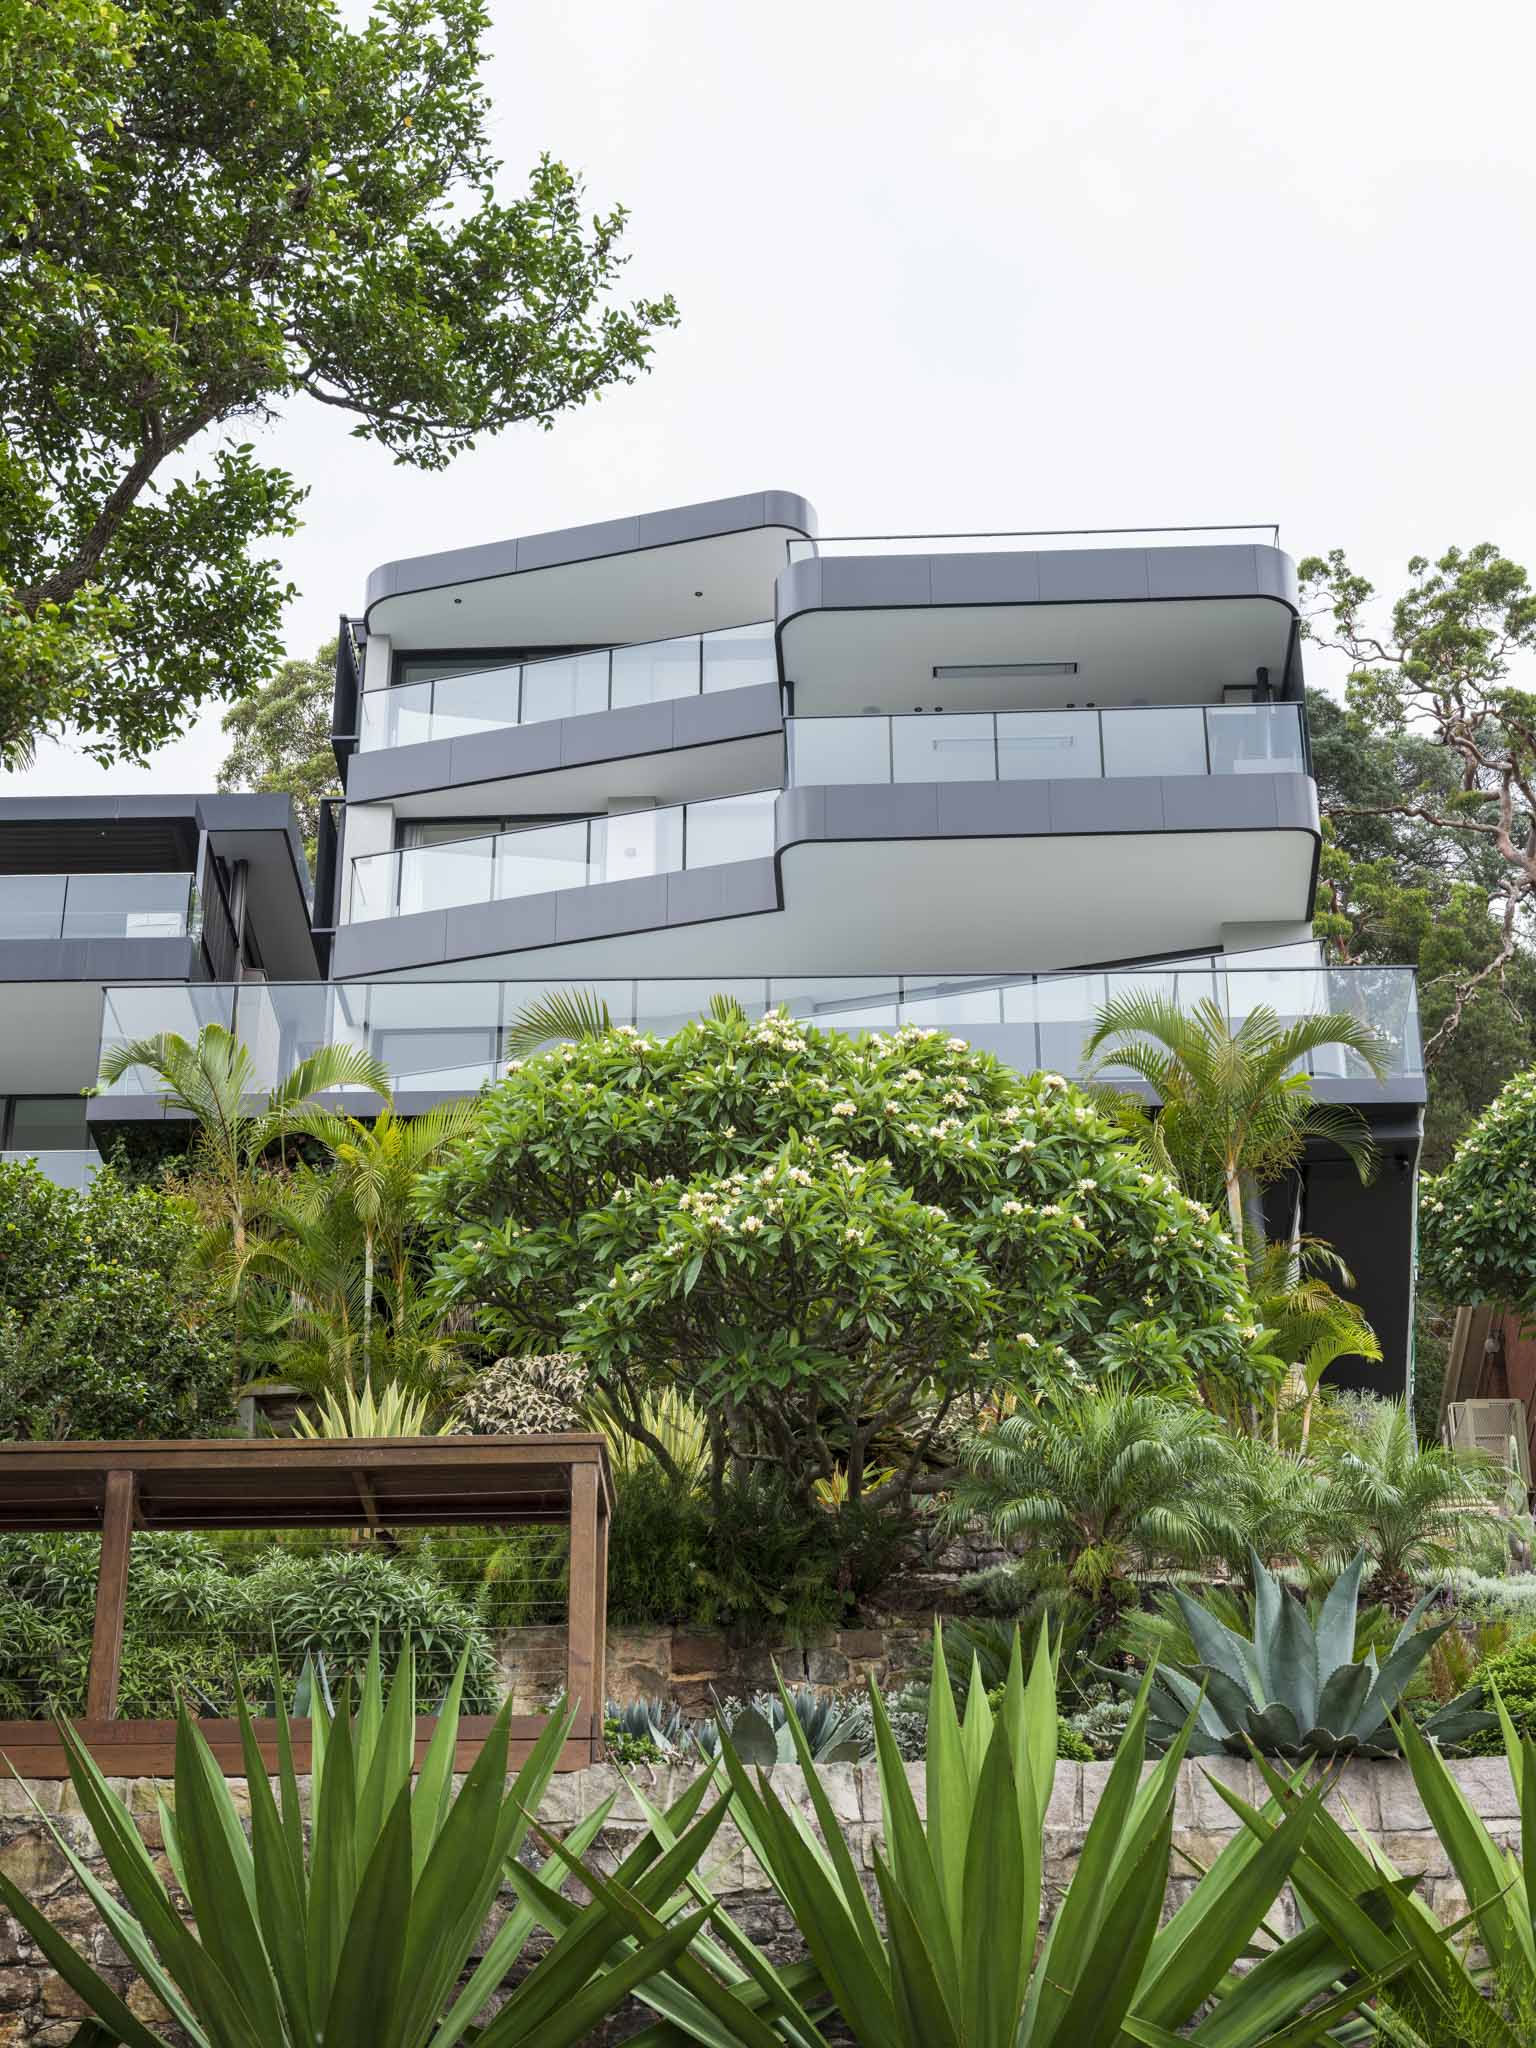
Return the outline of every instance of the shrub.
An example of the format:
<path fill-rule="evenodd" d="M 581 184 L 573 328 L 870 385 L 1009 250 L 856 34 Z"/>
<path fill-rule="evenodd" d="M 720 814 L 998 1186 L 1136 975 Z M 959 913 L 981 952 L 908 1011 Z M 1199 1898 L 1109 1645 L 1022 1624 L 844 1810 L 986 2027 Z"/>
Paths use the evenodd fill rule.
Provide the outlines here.
<path fill-rule="evenodd" d="M 1521 1737 L 1536 1738 L 1536 1634 L 1527 1635 L 1480 1664 L 1476 1676 L 1491 1707 L 1495 1691 Z M 1498 1727 L 1483 1731 L 1466 1745 L 1473 1754 L 1500 1755 L 1505 1745 Z"/>
<path fill-rule="evenodd" d="M 579 1351 L 622 1417 L 660 1383 L 681 1383 L 705 1403 L 743 1461 L 770 1457 L 802 1498 L 838 1464 L 856 1501 L 893 1435 L 907 1440 L 901 1479 L 936 1443 L 955 1410 L 1006 1377 L 1052 1384 L 1093 1378 L 1117 1365 L 1243 1395 L 1269 1383 L 1239 1254 L 1214 1219 L 1156 1170 L 1092 1101 L 1054 1075 L 1021 1075 L 958 1039 L 915 1027 L 858 1038 L 823 1032 L 780 1013 L 699 1021 L 661 1042 L 620 1026 L 526 1062 L 480 1098 L 480 1128 L 424 1180 L 424 1208 L 437 1234 L 437 1288 L 444 1310 L 472 1313 L 487 1339 L 503 1348 L 567 1345 Z"/>
<path fill-rule="evenodd" d="M 806 1508 L 778 1476 L 767 1475 L 727 1480 L 717 1503 L 673 1483 L 655 1465 L 642 1465 L 618 1487 L 609 1545 L 609 1617 L 616 1626 L 642 1626 L 665 1623 L 729 1628 L 742 1636 L 799 1642 L 841 1622 L 888 1581 L 911 1550 L 913 1524 L 902 1514 L 857 1503 L 834 1514 Z"/>
<path fill-rule="evenodd" d="M 587 1371 L 584 1362 L 571 1352 L 503 1358 L 479 1373 L 457 1405 L 448 1433 L 481 1435 L 558 1433 L 584 1428 L 581 1406 L 587 1391 Z"/>
<path fill-rule="evenodd" d="M 0 1438 L 96 1438 L 173 1437 L 226 1434 L 234 1425 L 235 1381 L 229 1312 L 219 1293 L 188 1270 L 197 1227 L 187 1204 L 149 1187 L 128 1190 L 106 1169 L 83 1194 L 55 1187 L 30 1162 L 0 1164 Z"/>
<path fill-rule="evenodd" d="M 154 1533 L 136 1537 L 128 1587 L 120 1693 L 121 1713 L 132 1718 L 166 1718 L 185 1694 L 199 1714 L 230 1715 L 242 1685 L 253 1703 L 271 1698 L 273 1641 L 290 1689 L 311 1653 L 323 1659 L 332 1684 L 363 1668 L 375 1631 L 391 1663 L 407 1634 L 414 1642 L 421 1711 L 434 1710 L 461 1655 L 468 1658 L 465 1711 L 491 1711 L 497 1699 L 495 1662 L 472 1610 L 430 1576 L 370 1546 L 303 1554 L 276 1542 L 252 1569 L 226 1558 L 208 1537 Z M 0 1689 L 19 1717 L 37 1715 L 50 1701 L 73 1715 L 83 1711 L 100 1540 L 88 1535 L 0 1538 Z"/>

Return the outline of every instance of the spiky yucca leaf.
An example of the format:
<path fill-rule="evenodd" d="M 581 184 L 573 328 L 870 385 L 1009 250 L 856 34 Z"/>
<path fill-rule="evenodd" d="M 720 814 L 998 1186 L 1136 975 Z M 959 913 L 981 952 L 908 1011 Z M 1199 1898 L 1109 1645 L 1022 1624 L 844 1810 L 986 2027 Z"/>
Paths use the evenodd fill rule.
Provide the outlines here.
<path fill-rule="evenodd" d="M 457 2048 L 522 1953 L 536 1922 L 525 1908 L 506 1919 L 466 1984 L 462 1982 L 509 1864 L 526 1838 L 572 1723 L 563 1711 L 551 1717 L 516 1776 L 507 1784 L 509 1706 L 498 1717 L 458 1791 L 452 1777 L 465 1667 L 458 1671 L 415 1779 L 415 1663 L 408 1650 L 386 1699 L 375 1644 L 353 1716 L 350 1692 L 312 1722 L 310 1826 L 306 1841 L 289 1718 L 277 1702 L 278 1789 L 275 1794 L 243 1700 L 240 1715 L 251 1814 L 248 1838 L 221 1770 L 184 1708 L 178 1726 L 174 1807 L 163 1810 L 167 1858 L 195 1924 L 185 1925 L 129 1814 L 70 1725 L 60 1722 L 79 1805 L 99 1843 L 119 1899 L 102 1884 L 51 1819 L 40 1816 L 109 1933 L 195 2048 Z M 631 1991 L 682 1954 L 708 1916 L 679 1912 L 676 1902 L 725 1813 L 724 1801 L 700 1819 L 692 1808 L 670 1851 L 634 1855 L 593 1904 L 580 1909 L 475 2041 L 483 2048 L 575 2048 Z M 165 2037 L 144 2022 L 3 1872 L 0 1897 L 93 2016 L 82 2039 L 132 2048 L 167 2048 Z M 595 1893 L 603 1882 L 578 1862 L 609 1810 L 604 1806 L 543 1868 L 556 1885 L 572 1866 Z M 642 1947 L 620 1952 L 636 1915 L 652 1930 Z"/>

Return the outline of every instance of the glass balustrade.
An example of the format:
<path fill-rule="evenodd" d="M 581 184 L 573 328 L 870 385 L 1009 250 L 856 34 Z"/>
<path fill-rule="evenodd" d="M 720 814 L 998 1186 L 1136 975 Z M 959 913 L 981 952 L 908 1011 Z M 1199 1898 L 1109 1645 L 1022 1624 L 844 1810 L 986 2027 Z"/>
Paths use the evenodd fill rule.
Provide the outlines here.
<path fill-rule="evenodd" d="M 787 720 L 789 777 L 791 784 L 905 783 L 1307 772 L 1300 705 L 1283 703 L 1233 706 L 1171 706 L 986 713 L 942 713 L 794 718 Z"/>
<path fill-rule="evenodd" d="M 823 1028 L 855 1033 L 914 1025 L 963 1037 L 1022 1071 L 1045 1070 L 1081 1077 L 1090 1066 L 1085 1050 L 1106 1001 L 1133 992 L 1160 994 L 1185 1009 L 1213 1000 L 1232 1026 L 1263 1004 L 1285 1021 L 1344 1012 L 1379 1032 L 1387 1080 L 1417 1081 L 1423 1072 L 1413 971 L 1389 967 L 1226 967 L 1208 958 L 1166 967 L 1051 976 L 1012 975 L 372 982 L 108 988 L 105 995 L 101 1049 L 169 1029 L 191 1040 L 204 1023 L 216 1021 L 237 1033 L 251 1050 L 254 1089 L 267 1090 L 322 1044 L 340 1042 L 366 1049 L 382 1061 L 401 1096 L 470 1093 L 499 1073 L 507 1030 L 530 1005 L 554 993 L 581 990 L 604 1002 L 613 1021 L 664 1036 L 705 1013 L 713 995 L 730 996 L 752 1018 L 778 1008 Z M 1318 1078 L 1367 1088 L 1374 1077 L 1360 1055 L 1345 1048 L 1323 1046 L 1307 1063 Z M 133 1070 L 105 1092 L 114 1096 L 154 1095 L 153 1078 Z"/>
<path fill-rule="evenodd" d="M 187 936 L 192 928 L 193 894 L 191 876 L 185 872 L 168 873 L 0 875 L 0 939 L 173 938 Z"/>
<path fill-rule="evenodd" d="M 778 790 L 765 791 L 519 829 L 355 858 L 352 864 L 351 922 L 364 922 L 768 856 L 774 851 L 773 809 Z"/>
<path fill-rule="evenodd" d="M 495 729 L 728 690 L 778 680 L 772 622 L 761 622 L 701 634 L 518 663 L 466 668 L 418 682 L 364 693 L 360 701 L 359 750 L 370 751 L 468 736 Z"/>

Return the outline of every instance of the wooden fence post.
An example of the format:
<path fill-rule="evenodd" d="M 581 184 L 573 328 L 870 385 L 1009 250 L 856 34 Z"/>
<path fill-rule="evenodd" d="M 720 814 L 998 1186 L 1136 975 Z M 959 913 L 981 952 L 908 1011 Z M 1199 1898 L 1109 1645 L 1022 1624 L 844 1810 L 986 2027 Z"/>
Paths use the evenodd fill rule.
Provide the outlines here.
<path fill-rule="evenodd" d="M 601 1695 L 603 1651 L 599 1630 L 599 1527 L 600 1473 L 595 1463 L 578 1463 L 571 1468 L 571 1488 L 568 1613 L 567 1707 L 579 1706 L 578 1733 L 585 1728 L 590 1749 L 599 1745 L 605 1702 Z"/>
<path fill-rule="evenodd" d="M 106 1476 L 101 1549 L 89 1670 L 86 1718 L 90 1721 L 115 1720 L 122 1650 L 124 1613 L 136 1494 L 136 1475 L 131 1469 L 111 1469 Z"/>

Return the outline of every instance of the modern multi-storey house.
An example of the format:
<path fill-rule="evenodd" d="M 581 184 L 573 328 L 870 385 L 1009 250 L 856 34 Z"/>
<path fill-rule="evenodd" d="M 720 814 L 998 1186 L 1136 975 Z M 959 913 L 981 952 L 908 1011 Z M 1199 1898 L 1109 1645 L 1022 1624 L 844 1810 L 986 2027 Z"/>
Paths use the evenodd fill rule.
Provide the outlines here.
<path fill-rule="evenodd" d="M 1359 1106 L 1377 1132 L 1383 1170 L 1364 1193 L 1347 1163 L 1319 1148 L 1274 1215 L 1330 1238 L 1351 1262 L 1388 1358 L 1377 1384 L 1402 1386 L 1409 1361 L 1414 1188 L 1423 1088 L 1410 972 L 1327 969 L 1310 934 L 1320 832 L 1305 723 L 1294 567 L 1270 529 L 846 540 L 820 538 L 805 500 L 773 492 L 389 563 L 372 574 L 362 615 L 342 621 L 334 732 L 346 797 L 322 835 L 316 924 L 330 979 L 266 977 L 170 990 L 127 975 L 103 994 L 103 1039 L 221 1018 L 237 1027 L 271 1075 L 327 1037 L 365 1041 L 388 1063 L 405 1109 L 475 1088 L 496 1069 L 507 1023 L 550 987 L 595 989 L 616 1018 L 666 1030 L 727 991 L 752 1010 L 781 1003 L 830 1027 L 868 1030 L 914 1019 L 960 1033 L 1015 1064 L 1079 1074 L 1096 1011 L 1110 993 L 1141 986 L 1238 1015 L 1263 1002 L 1286 1016 L 1347 1008 L 1381 1028 L 1393 1051 L 1385 1081 L 1344 1052 L 1318 1055 L 1318 1092 Z M 160 1113 L 133 1076 L 87 1112 L 98 1134 Z"/>

